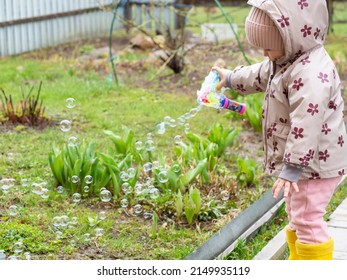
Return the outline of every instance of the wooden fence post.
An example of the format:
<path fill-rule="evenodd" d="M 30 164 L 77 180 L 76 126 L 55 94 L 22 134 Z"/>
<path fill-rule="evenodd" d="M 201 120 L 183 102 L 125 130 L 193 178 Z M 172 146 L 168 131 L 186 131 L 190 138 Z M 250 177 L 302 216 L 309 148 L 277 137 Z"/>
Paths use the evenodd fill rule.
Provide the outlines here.
<path fill-rule="evenodd" d="M 129 0 L 128 0 L 125 5 L 124 8 L 124 14 L 125 28 L 127 32 L 129 32 L 131 28 L 132 24 L 132 11 L 131 6 L 132 6 Z"/>

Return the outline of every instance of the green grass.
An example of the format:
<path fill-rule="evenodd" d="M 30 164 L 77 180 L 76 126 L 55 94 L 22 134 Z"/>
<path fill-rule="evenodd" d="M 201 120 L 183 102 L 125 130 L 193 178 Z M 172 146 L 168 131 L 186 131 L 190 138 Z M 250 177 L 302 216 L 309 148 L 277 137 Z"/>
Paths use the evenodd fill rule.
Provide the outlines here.
<path fill-rule="evenodd" d="M 47 114 L 56 124 L 43 130 L 24 127 L 20 125 L 10 128 L 1 126 L 0 145 L 0 178 L 15 178 L 16 184 L 8 194 L 1 191 L 0 202 L 0 250 L 5 250 L 8 256 L 16 254 L 14 244 L 19 241 L 23 242 L 23 250 L 31 253 L 33 259 L 108 259 L 112 258 L 135 259 L 182 259 L 208 238 L 218 228 L 213 226 L 205 228 L 201 225 L 201 233 L 197 232 L 195 224 L 190 225 L 165 218 L 160 218 L 156 238 L 149 238 L 152 225 L 151 220 L 143 220 L 132 213 L 132 205 L 126 212 L 113 203 L 104 204 L 97 198 L 84 199 L 75 206 L 69 193 L 58 194 L 48 163 L 48 154 L 53 144 L 60 146 L 66 143 L 69 136 L 77 136 L 79 142 L 97 141 L 99 151 L 107 151 L 114 145 L 102 130 L 111 130 L 120 135 L 123 124 L 134 130 L 136 139 L 143 140 L 150 131 L 158 143 L 157 155 L 163 153 L 166 157 L 174 145 L 173 138 L 176 134 L 184 135 L 183 127 L 177 126 L 161 136 L 155 133 L 156 124 L 163 121 L 164 116 L 179 117 L 197 105 L 195 96 L 184 94 L 179 97 L 165 92 L 153 92 L 122 82 L 121 86 L 117 86 L 92 71 L 83 72 L 74 66 L 75 61 L 56 58 L 48 60 L 36 60 L 18 56 L 2 59 L 2 74 L 0 80 L 0 85 L 7 94 L 11 94 L 16 104 L 20 98 L 20 86 L 26 91 L 32 86 L 38 88 L 39 80 L 43 82 L 41 94 Z M 230 121 L 215 110 L 205 109 L 189 122 L 193 133 L 204 134 L 217 121 L 229 127 Z M 61 227 L 59 235 L 53 223 L 53 217 L 67 215 L 69 220 L 77 219 L 77 224 L 69 227 Z M 43 198 L 31 192 L 33 183 L 46 182 L 49 190 L 49 198 Z M 101 210 L 107 211 L 107 219 L 100 221 L 97 226 L 89 225 L 88 219 L 96 217 Z M 65 133 L 60 130 L 58 123 L 64 119 L 71 120 L 73 125 L 71 131 Z M 72 109 L 66 108 L 65 100 L 70 97 L 76 98 L 76 107 Z M 9 208 L 12 204 L 18 207 L 18 215 L 9 215 Z M 95 227 L 104 228 L 104 235 L 99 237 L 95 236 Z M 29 187 L 21 185 L 23 179 L 30 179 Z M 91 234 L 91 241 L 85 241 L 85 234 Z M 146 209 L 151 210 L 150 203 Z"/>

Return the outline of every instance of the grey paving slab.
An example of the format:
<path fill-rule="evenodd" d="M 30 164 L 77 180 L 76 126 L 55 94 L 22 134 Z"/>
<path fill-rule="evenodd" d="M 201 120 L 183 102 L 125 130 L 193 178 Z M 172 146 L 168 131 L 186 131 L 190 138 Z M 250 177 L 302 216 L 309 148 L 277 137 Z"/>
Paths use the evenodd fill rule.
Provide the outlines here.
<path fill-rule="evenodd" d="M 334 251 L 333 258 L 335 260 L 347 260 L 347 254 L 346 252 L 342 252 Z"/>
<path fill-rule="evenodd" d="M 346 252 L 347 254 L 347 231 L 345 228 L 341 228 L 329 227 L 328 230 L 334 240 L 334 243 L 335 251 Z"/>

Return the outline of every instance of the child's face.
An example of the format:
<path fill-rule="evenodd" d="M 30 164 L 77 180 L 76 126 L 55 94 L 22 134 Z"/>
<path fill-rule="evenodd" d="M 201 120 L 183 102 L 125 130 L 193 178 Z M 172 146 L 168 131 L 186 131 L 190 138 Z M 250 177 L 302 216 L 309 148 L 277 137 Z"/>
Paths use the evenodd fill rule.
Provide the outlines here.
<path fill-rule="evenodd" d="M 266 56 L 272 61 L 274 61 L 284 56 L 284 54 L 285 54 L 283 50 L 276 50 L 264 49 L 264 56 Z"/>

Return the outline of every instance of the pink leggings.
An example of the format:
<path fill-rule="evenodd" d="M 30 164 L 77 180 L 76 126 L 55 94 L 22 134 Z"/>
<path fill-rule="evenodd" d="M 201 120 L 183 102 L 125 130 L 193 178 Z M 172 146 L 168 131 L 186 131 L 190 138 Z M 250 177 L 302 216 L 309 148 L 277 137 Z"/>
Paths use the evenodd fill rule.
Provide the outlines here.
<path fill-rule="evenodd" d="M 298 182 L 299 192 L 296 192 L 292 187 L 287 198 L 285 198 L 286 206 L 286 211 L 288 216 L 290 229 L 295 230 L 298 238 L 301 243 L 312 244 L 322 243 L 328 241 L 330 237 L 327 229 L 327 225 L 324 220 L 324 216 L 326 212 L 326 208 L 333 194 L 341 179 L 341 177 L 337 177 L 333 178 L 312 180 L 303 180 Z"/>

